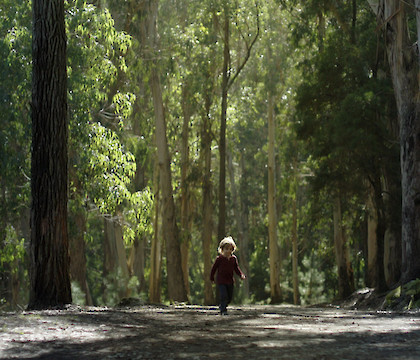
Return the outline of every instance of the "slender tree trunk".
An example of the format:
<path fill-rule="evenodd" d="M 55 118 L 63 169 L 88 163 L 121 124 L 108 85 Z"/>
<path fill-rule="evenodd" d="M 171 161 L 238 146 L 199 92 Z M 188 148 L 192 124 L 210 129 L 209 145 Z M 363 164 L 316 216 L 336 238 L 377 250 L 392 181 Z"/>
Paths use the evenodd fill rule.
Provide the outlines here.
<path fill-rule="evenodd" d="M 247 203 L 247 199 L 241 198 L 242 207 L 241 205 L 242 212 L 241 216 L 243 224 L 243 235 L 242 244 L 240 252 L 241 256 L 241 267 L 249 279 L 250 275 L 249 254 L 249 228 L 248 224 L 249 220 L 249 211 Z M 241 187 L 244 186 L 243 182 L 247 175 L 244 156 L 241 156 L 240 164 L 242 173 Z M 245 298 L 250 298 L 249 280 L 244 282 L 243 286 L 244 290 L 244 294 Z M 244 193 L 240 191 L 241 195 Z"/>
<path fill-rule="evenodd" d="M 396 100 L 400 125 L 401 168 L 402 182 L 402 272 L 401 281 L 405 283 L 420 276 L 420 225 L 420 163 L 420 123 L 419 60 L 419 51 L 418 40 L 416 45 L 416 39 L 410 39 L 408 32 L 407 19 L 407 12 L 414 11 L 417 22 L 417 29 L 419 34 L 419 0 L 415 1 L 417 8 L 403 1 L 391 0 L 380 0 L 377 2 L 369 1 L 377 17 L 379 27 L 384 31 L 385 41 Z"/>
<path fill-rule="evenodd" d="M 85 295 L 85 304 L 89 306 L 93 305 L 92 299 L 87 281 L 86 270 L 86 261 L 85 250 L 86 248 L 84 236 L 86 232 L 86 214 L 83 209 L 79 209 L 71 218 L 70 225 L 70 250 L 71 264 L 70 269 L 71 279 L 77 283 Z"/>
<path fill-rule="evenodd" d="M 368 252 L 367 261 L 367 278 L 366 280 L 367 286 L 374 288 L 378 286 L 378 257 L 377 234 L 377 229 L 378 225 L 377 212 L 375 208 L 374 195 L 375 197 L 374 190 L 371 186 L 368 196 L 367 209 L 367 254 Z"/>
<path fill-rule="evenodd" d="M 149 295 L 149 301 L 152 303 L 160 303 L 161 299 L 161 291 L 160 287 L 161 273 L 161 259 L 162 247 L 160 239 L 159 212 L 160 214 L 160 203 L 159 168 L 156 160 L 154 182 L 155 187 L 154 204 L 155 208 L 154 233 L 152 241 L 151 249 L 150 264 Z"/>
<path fill-rule="evenodd" d="M 173 196 L 171 172 L 170 171 L 170 161 L 166 133 L 166 128 L 161 90 L 159 79 L 155 68 L 152 66 L 150 83 L 152 91 L 156 122 L 156 133 L 157 149 L 162 199 L 162 227 L 166 250 L 168 289 L 168 295 L 170 300 L 175 301 L 188 301 L 183 278 L 182 265 L 178 228 L 176 223 L 175 206 Z"/>
<path fill-rule="evenodd" d="M 127 260 L 124 243 L 122 228 L 118 222 L 111 218 L 104 218 L 104 263 L 103 270 L 105 279 L 108 275 L 112 275 L 111 280 L 118 289 L 118 295 L 120 299 L 129 295 L 127 285 L 128 285 L 129 275 Z M 104 300 L 108 302 L 106 288 L 104 294 Z"/>
<path fill-rule="evenodd" d="M 243 271 L 248 270 L 243 264 L 247 264 L 247 247 L 244 241 L 244 228 L 242 215 L 243 213 L 241 204 L 241 200 L 238 194 L 235 177 L 235 171 L 233 161 L 233 157 L 231 152 L 227 150 L 227 161 L 231 187 L 232 199 L 234 207 L 234 212 L 237 228 L 237 233 L 235 236 L 238 247 L 238 255 L 240 258 L 241 267 Z M 250 288 L 244 286 L 243 288 L 245 297 L 247 298 L 249 294 L 248 289 Z M 248 280 L 244 281 L 244 285 L 248 283 Z"/>
<path fill-rule="evenodd" d="M 129 272 L 130 276 L 135 276 L 139 283 L 137 289 L 139 293 L 145 290 L 145 279 L 144 275 L 145 259 L 145 251 L 144 240 L 136 236 L 133 242 L 128 260 L 128 264 Z"/>
<path fill-rule="evenodd" d="M 341 202 L 339 196 L 335 197 L 333 212 L 334 230 L 334 241 L 336 257 L 336 261 L 338 270 L 338 295 L 340 299 L 344 299 L 352 294 L 354 290 L 354 284 L 353 273 L 350 261 L 350 253 L 347 239 L 342 222 Z"/>
<path fill-rule="evenodd" d="M 396 218 L 393 212 L 395 206 L 401 206 L 400 203 L 395 204 L 395 200 L 388 194 L 398 194 L 400 190 L 400 183 L 396 183 L 392 179 L 396 177 L 392 176 L 390 180 L 386 175 L 384 183 L 384 200 L 387 210 L 387 214 L 386 227 L 384 237 L 384 276 L 387 287 L 391 288 L 400 281 L 401 271 L 401 233 L 400 226 L 401 228 L 400 218 Z"/>
<path fill-rule="evenodd" d="M 89 306 L 93 305 L 93 304 L 87 280 L 86 259 L 86 247 L 85 240 L 87 216 L 85 209 L 81 206 L 75 205 L 76 206 L 75 210 L 69 215 L 69 246 L 71 263 L 70 264 L 70 270 L 71 280 L 76 282 L 85 295 L 85 304 Z M 73 194 L 75 204 L 79 202 L 83 192 L 82 187 L 78 179 L 75 168 L 71 166 L 69 173 L 70 180 L 73 184 L 75 188 L 75 192 Z M 73 159 L 76 157 L 70 149 L 70 163 L 74 163 Z M 70 207 L 74 209 L 74 206 Z"/>
<path fill-rule="evenodd" d="M 175 206 L 173 197 L 172 180 L 170 168 L 170 159 L 166 131 L 166 123 L 163 104 L 160 80 L 157 71 L 156 64 L 150 64 L 150 85 L 153 99 L 156 127 L 156 134 L 157 154 L 159 167 L 162 207 L 162 227 L 164 240 L 166 248 L 167 279 L 168 281 L 168 296 L 171 301 L 188 301 L 182 270 L 182 263 L 178 228 L 176 223 Z M 151 49 L 156 49 L 157 45 L 157 28 L 158 0 L 149 1 L 148 15 L 148 41 Z"/>
<path fill-rule="evenodd" d="M 184 89 L 182 96 L 184 100 L 182 101 L 183 115 L 182 145 L 181 148 L 181 248 L 182 266 L 185 288 L 188 296 L 190 295 L 189 276 L 189 251 L 191 239 L 191 230 L 189 226 L 190 222 L 189 220 L 190 216 L 189 201 L 189 185 L 187 181 L 187 178 L 189 166 L 189 131 L 191 114 L 190 110 L 188 89 Z"/>
<path fill-rule="evenodd" d="M 276 201 L 275 169 L 275 122 L 273 96 L 269 93 L 268 100 L 268 216 L 269 252 L 270 281 L 271 303 L 278 303 L 282 301 L 282 295 L 280 285 L 280 266 L 279 247 L 277 241 L 277 224 Z"/>
<path fill-rule="evenodd" d="M 209 305 L 215 304 L 215 299 L 212 286 L 210 279 L 210 275 L 212 263 L 211 253 L 212 233 L 212 217 L 213 211 L 212 202 L 211 163 L 211 144 L 212 140 L 210 127 L 211 121 L 209 114 L 211 103 L 210 96 L 208 93 L 205 100 L 205 108 L 206 110 L 203 119 L 201 137 L 201 145 L 203 169 L 202 190 L 203 223 L 202 230 L 203 251 L 204 271 L 204 304 Z"/>
<path fill-rule="evenodd" d="M 31 188 L 32 192 L 30 264 L 30 288 L 29 309 L 41 309 L 71 303 L 70 266 L 67 221 L 67 210 L 68 192 L 67 188 L 68 170 L 67 166 L 68 160 L 67 78 L 66 69 L 66 34 L 64 16 L 64 0 L 33 0 L 33 38 L 32 115 L 32 167 Z"/>
<path fill-rule="evenodd" d="M 218 228 L 218 239 L 221 240 L 226 234 L 226 158 L 226 126 L 227 106 L 229 74 L 230 50 L 229 44 L 230 36 L 230 30 L 229 25 L 230 23 L 228 6 L 226 0 L 224 3 L 224 22 L 223 33 L 224 35 L 223 39 L 224 43 L 222 77 L 222 90 L 221 109 L 220 128 L 219 151 L 220 162 L 219 169 L 219 205 Z"/>
<path fill-rule="evenodd" d="M 293 284 L 293 294 L 294 304 L 296 305 L 300 303 L 299 285 L 298 270 L 298 247 L 297 224 L 297 178 L 294 181 L 294 196 L 292 200 L 292 262 Z M 296 162 L 295 164 L 295 170 L 296 168 Z"/>

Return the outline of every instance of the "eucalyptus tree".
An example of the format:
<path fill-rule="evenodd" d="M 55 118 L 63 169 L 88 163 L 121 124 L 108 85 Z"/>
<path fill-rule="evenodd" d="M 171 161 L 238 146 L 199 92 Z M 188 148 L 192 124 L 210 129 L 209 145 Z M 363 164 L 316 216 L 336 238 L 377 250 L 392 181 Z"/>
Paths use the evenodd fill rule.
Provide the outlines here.
<path fill-rule="evenodd" d="M 298 115 L 300 136 L 307 144 L 308 151 L 317 162 L 314 181 L 319 185 L 318 189 L 328 187 L 336 199 L 331 199 L 335 213 L 335 234 L 340 287 L 339 292 L 342 297 L 348 295 L 354 287 L 349 255 L 349 228 L 343 227 L 343 219 L 339 221 L 339 216 L 347 216 L 352 197 L 365 204 L 368 190 L 366 184 L 371 183 L 377 195 L 379 189 L 383 189 L 383 178 L 395 164 L 394 158 L 395 150 L 392 146 L 392 135 L 386 125 L 388 106 L 382 106 L 390 100 L 388 94 L 378 89 L 387 89 L 387 81 L 376 77 L 378 60 L 375 56 L 376 44 L 369 35 L 374 31 L 372 19 L 367 11 L 367 4 L 350 3 L 346 6 L 337 6 L 331 2 L 326 2 L 323 7 L 316 3 L 309 2 L 302 5 L 302 23 L 310 27 L 297 27 L 295 34 L 306 32 L 308 39 L 318 37 L 318 50 L 310 62 L 304 63 L 304 83 L 298 88 Z M 379 219 L 375 234 L 377 254 L 375 287 L 386 288 L 383 262 L 386 215 L 382 196 L 375 195 L 375 211 Z M 301 44 L 306 43 L 301 36 Z"/>
<path fill-rule="evenodd" d="M 420 23 L 419 10 L 420 4 L 419 0 L 413 1 L 380 0 L 376 1 L 368 1 L 377 17 L 379 29 L 383 32 L 388 60 L 391 72 L 394 91 L 398 113 L 401 161 L 402 209 L 402 282 L 406 282 L 420 276 L 420 266 L 418 260 L 420 253 L 420 213 L 418 197 L 418 189 L 420 185 L 418 153 L 419 154 L 420 141 L 418 137 L 420 123 L 419 118 L 420 111 L 419 102 L 419 35 Z"/>
<path fill-rule="evenodd" d="M 119 69 L 126 69 L 124 58 L 119 55 L 127 52 L 131 44 L 131 38 L 122 32 L 116 30 L 111 14 L 107 9 L 101 9 L 81 1 L 74 1 L 67 7 L 68 45 L 70 140 L 70 214 L 69 219 L 71 234 L 72 277 L 85 294 L 87 303 L 97 300 L 89 297 L 90 290 L 86 280 L 87 276 L 85 248 L 87 248 L 86 239 L 92 216 L 102 219 L 107 231 L 103 238 L 94 237 L 97 243 L 101 238 L 105 244 L 111 244 L 105 250 L 102 259 L 102 273 L 105 277 L 110 273 L 115 277 L 118 265 L 125 275 L 123 281 L 116 278 L 108 283 L 128 284 L 128 271 L 122 232 L 125 228 L 122 213 L 136 212 L 139 194 L 129 189 L 136 167 L 134 157 L 123 143 L 123 125 L 131 113 L 135 96 L 116 85 Z M 100 271 L 90 271 L 90 286 L 96 287 L 103 280 L 92 276 Z M 110 98 L 110 83 L 116 89 Z M 127 286 L 121 286 L 121 292 L 125 293 Z M 118 233 L 122 234 L 116 239 Z"/>
<path fill-rule="evenodd" d="M 254 5 L 247 1 L 240 5 L 237 2 L 232 4 L 230 0 L 223 0 L 220 11 L 221 17 L 219 21 L 222 34 L 223 52 L 223 63 L 221 71 L 222 80 L 221 87 L 220 131 L 219 138 L 219 206 L 218 229 L 218 238 L 221 239 L 226 235 L 226 120 L 227 105 L 229 88 L 232 86 L 251 56 L 251 51 L 259 36 L 260 29 L 259 18 L 259 6 L 257 0 Z M 239 45 L 239 49 L 236 53 L 237 58 L 232 62 L 231 55 L 232 37 L 233 31 L 237 32 Z M 234 28 L 231 31 L 231 21 Z"/>

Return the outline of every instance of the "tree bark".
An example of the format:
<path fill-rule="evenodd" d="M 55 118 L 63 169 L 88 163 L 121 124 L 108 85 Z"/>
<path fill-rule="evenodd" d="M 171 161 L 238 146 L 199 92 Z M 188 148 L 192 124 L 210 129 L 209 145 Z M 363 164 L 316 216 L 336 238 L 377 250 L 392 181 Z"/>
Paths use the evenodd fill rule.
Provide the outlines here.
<path fill-rule="evenodd" d="M 141 292 L 145 290 L 145 279 L 144 275 L 145 259 L 145 251 L 144 240 L 136 236 L 133 242 L 128 260 L 128 264 L 129 272 L 130 276 L 135 276 L 139 283 L 137 288 L 137 292 Z"/>
<path fill-rule="evenodd" d="M 268 224 L 269 246 L 270 287 L 271 301 L 273 303 L 279 303 L 282 299 L 282 295 L 280 285 L 280 260 L 279 247 L 277 241 L 277 224 L 276 201 L 275 169 L 275 122 L 273 97 L 270 93 L 268 96 Z"/>
<path fill-rule="evenodd" d="M 236 182 L 235 177 L 235 171 L 233 161 L 233 156 L 231 152 L 227 150 L 227 162 L 230 181 L 232 197 L 234 208 L 234 213 L 237 227 L 236 242 L 238 246 L 238 255 L 240 258 L 241 267 L 243 271 L 248 271 L 248 265 L 247 254 L 248 248 L 247 239 L 245 239 L 244 223 L 242 216 L 243 212 L 241 204 L 241 200 L 237 190 Z M 249 288 L 247 280 L 243 282 L 244 286 L 242 287 L 245 298 L 249 298 Z"/>
<path fill-rule="evenodd" d="M 222 87 L 221 110 L 220 127 L 219 150 L 219 158 L 220 162 L 219 169 L 219 205 L 218 228 L 218 239 L 220 240 L 225 237 L 226 233 L 226 127 L 227 105 L 229 74 L 230 52 L 229 42 L 230 38 L 230 30 L 229 25 L 230 23 L 228 6 L 226 0 L 224 3 L 224 22 L 223 33 L 224 35 L 223 39 L 224 43 L 222 77 Z"/>
<path fill-rule="evenodd" d="M 166 123 L 160 82 L 155 63 L 150 64 L 150 84 L 153 100 L 155 116 L 157 155 L 159 167 L 162 207 L 162 227 L 164 240 L 166 248 L 166 256 L 168 288 L 169 301 L 188 301 L 187 295 L 184 283 L 182 268 L 182 261 L 180 247 L 178 227 L 176 221 L 170 166 L 171 161 L 170 159 L 166 131 Z M 151 49 L 156 49 L 157 43 L 157 26 L 158 0 L 153 1 L 149 1 L 147 26 L 148 28 L 148 44 Z"/>
<path fill-rule="evenodd" d="M 93 305 L 89 287 L 87 282 L 86 269 L 86 259 L 85 252 L 86 246 L 84 237 L 86 232 L 86 215 L 83 209 L 79 209 L 71 218 L 70 225 L 70 253 L 71 261 L 70 268 L 71 280 L 76 282 L 85 295 L 85 304 L 89 306 Z"/>
<path fill-rule="evenodd" d="M 162 228 L 166 249 L 166 253 L 168 284 L 168 296 L 171 301 L 187 301 L 188 299 L 184 284 L 178 227 L 176 223 L 175 208 L 172 186 L 172 179 L 170 169 L 170 161 L 166 133 L 166 127 L 160 83 L 156 69 L 152 65 L 150 83 L 152 92 L 156 121 L 156 138 L 162 200 Z"/>
<path fill-rule="evenodd" d="M 152 303 L 160 303 L 161 299 L 161 290 L 160 286 L 161 278 L 161 259 L 162 247 L 160 239 L 159 212 L 160 214 L 160 197 L 159 174 L 159 168 L 156 160 L 154 174 L 155 172 L 154 179 L 155 190 L 154 199 L 155 212 L 154 229 L 154 234 L 152 239 L 150 261 L 149 295 L 149 301 Z"/>
<path fill-rule="evenodd" d="M 67 223 L 67 210 L 68 192 L 67 188 L 68 172 L 68 152 L 67 85 L 66 60 L 66 36 L 63 0 L 33 0 L 33 34 L 32 119 L 32 144 L 31 183 L 32 197 L 31 220 L 31 238 L 30 253 L 31 257 L 30 274 L 30 288 L 29 309 L 40 309 L 68 304 L 72 302 L 70 280 L 70 265 Z"/>
<path fill-rule="evenodd" d="M 241 267 L 248 278 L 250 277 L 249 252 L 249 228 L 248 224 L 249 220 L 249 209 L 247 203 L 249 199 L 240 198 L 242 204 L 241 208 L 242 210 L 241 215 L 243 226 L 243 235 L 241 248 L 239 252 L 241 256 Z M 247 173 L 245 165 L 245 161 L 244 156 L 241 156 L 240 163 L 242 176 L 241 187 L 243 187 L 242 180 L 247 177 Z M 248 281 L 243 282 L 244 294 L 245 298 L 249 298 L 250 294 L 249 284 L 249 280 Z M 240 191 L 241 195 L 244 192 Z"/>
<path fill-rule="evenodd" d="M 295 178 L 293 186 L 294 192 L 292 202 L 292 263 L 293 285 L 293 294 L 294 304 L 298 305 L 300 302 L 299 283 L 298 268 L 298 247 L 297 224 L 297 179 Z M 295 163 L 295 170 L 296 168 L 296 161 Z M 298 175 L 295 173 L 295 177 Z"/>
<path fill-rule="evenodd" d="M 212 265 L 211 250 L 212 235 L 213 227 L 212 216 L 213 212 L 212 201 L 211 164 L 211 144 L 212 140 L 211 133 L 211 120 L 209 114 L 211 103 L 210 94 L 207 94 L 205 101 L 205 113 L 203 116 L 203 120 L 201 134 L 201 161 L 203 165 L 202 192 L 203 223 L 202 230 L 203 251 L 204 271 L 204 305 L 211 305 L 215 304 L 215 299 L 212 286 L 210 279 L 210 274 Z"/>
<path fill-rule="evenodd" d="M 129 295 L 127 285 L 128 285 L 129 275 L 126 252 L 125 251 L 124 241 L 122 227 L 120 223 L 114 219 L 105 217 L 104 220 L 104 262 L 103 269 L 105 278 L 109 275 L 113 275 L 111 280 L 118 289 L 118 295 L 120 299 Z M 108 301 L 106 294 L 107 293 L 105 288 L 104 295 L 104 300 Z"/>
<path fill-rule="evenodd" d="M 181 153 L 181 247 L 182 267 L 184 280 L 184 284 L 188 298 L 190 294 L 189 277 L 189 251 L 191 239 L 190 219 L 189 198 L 190 198 L 189 191 L 189 186 L 187 178 L 189 167 L 189 131 L 191 114 L 189 102 L 189 98 L 188 85 L 185 85 L 182 94 L 183 123 Z"/>
<path fill-rule="evenodd" d="M 367 207 L 367 275 L 366 282 L 367 286 L 374 288 L 378 286 L 378 266 L 379 268 L 378 259 L 377 232 L 378 222 L 374 199 L 375 196 L 373 188 L 370 185 L 369 190 L 368 199 L 366 209 Z"/>
<path fill-rule="evenodd" d="M 340 299 L 344 299 L 351 295 L 354 290 L 354 282 L 353 273 L 350 261 L 350 254 L 346 234 L 342 222 L 341 200 L 337 195 L 334 200 L 333 214 L 334 230 L 334 241 L 336 258 L 336 262 L 338 270 L 338 295 Z"/>
<path fill-rule="evenodd" d="M 407 18 L 407 13 L 414 10 L 417 21 L 417 29 L 419 34 L 419 23 L 420 19 L 418 7 L 420 2 L 416 0 L 415 4 L 417 8 L 403 1 L 391 0 L 378 0 L 377 2 L 369 1 L 370 5 L 377 15 L 378 27 L 384 31 L 385 41 L 396 101 L 400 126 L 400 146 L 402 184 L 402 270 L 401 281 L 405 283 L 420 276 L 420 225 L 420 139 L 419 135 L 420 131 L 419 64 L 419 52 L 418 41 L 411 40 L 408 33 Z"/>

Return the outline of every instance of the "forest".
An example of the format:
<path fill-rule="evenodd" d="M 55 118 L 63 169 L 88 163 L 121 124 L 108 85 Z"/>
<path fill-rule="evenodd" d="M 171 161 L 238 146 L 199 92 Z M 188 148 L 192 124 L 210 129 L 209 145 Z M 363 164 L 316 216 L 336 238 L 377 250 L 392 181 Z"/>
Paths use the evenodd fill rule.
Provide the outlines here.
<path fill-rule="evenodd" d="M 137 298 L 149 303 L 216 304 L 216 289 L 209 280 L 219 241 L 229 234 L 236 241 L 239 264 L 248 279 L 236 282 L 235 302 L 245 304 L 319 304 L 349 297 L 356 289 L 371 288 L 383 293 L 420 277 L 420 167 L 419 70 L 420 0 L 95 0 L 51 0 L 47 7 L 42 0 L 0 0 L 0 114 L 0 310 L 44 307 L 66 303 L 112 307 L 125 298 Z"/>

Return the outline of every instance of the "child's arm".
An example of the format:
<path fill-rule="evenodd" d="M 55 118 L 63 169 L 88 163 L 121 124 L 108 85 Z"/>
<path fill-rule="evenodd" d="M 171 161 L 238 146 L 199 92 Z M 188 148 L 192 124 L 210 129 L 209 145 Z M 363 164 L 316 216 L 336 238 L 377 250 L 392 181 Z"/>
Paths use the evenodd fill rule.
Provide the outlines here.
<path fill-rule="evenodd" d="M 243 280 L 247 277 L 245 275 L 240 268 L 238 264 L 238 261 L 236 257 L 235 258 L 235 262 L 234 269 L 237 274 L 241 279 L 242 280 Z"/>

